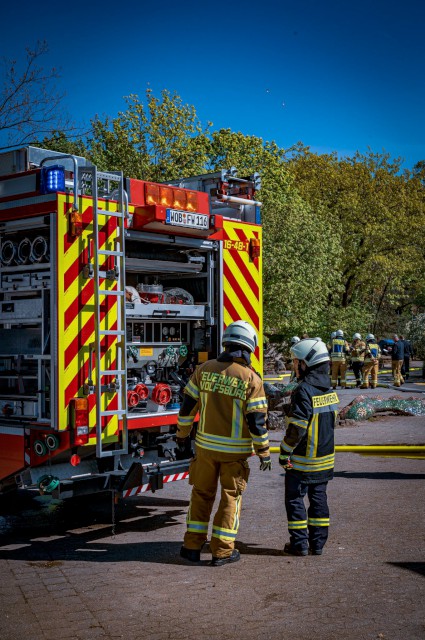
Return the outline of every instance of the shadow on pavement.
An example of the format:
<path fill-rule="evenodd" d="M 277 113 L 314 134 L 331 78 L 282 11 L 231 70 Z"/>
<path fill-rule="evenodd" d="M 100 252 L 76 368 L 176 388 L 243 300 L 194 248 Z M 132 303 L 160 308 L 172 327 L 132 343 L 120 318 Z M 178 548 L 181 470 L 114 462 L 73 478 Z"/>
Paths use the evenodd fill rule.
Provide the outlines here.
<path fill-rule="evenodd" d="M 246 544 L 239 541 L 235 541 L 235 546 L 242 554 L 247 555 L 272 556 L 285 556 L 283 550 L 272 548 L 260 547 L 254 544 Z"/>
<path fill-rule="evenodd" d="M 422 474 L 418 473 L 385 472 L 351 472 L 339 471 L 334 473 L 334 477 L 347 478 L 357 479 L 362 478 L 366 479 L 389 480 L 425 480 L 425 473 Z"/>
<path fill-rule="evenodd" d="M 413 572 L 418 573 L 423 576 L 425 576 L 425 562 L 391 562 L 390 565 L 398 567 L 409 570 Z"/>

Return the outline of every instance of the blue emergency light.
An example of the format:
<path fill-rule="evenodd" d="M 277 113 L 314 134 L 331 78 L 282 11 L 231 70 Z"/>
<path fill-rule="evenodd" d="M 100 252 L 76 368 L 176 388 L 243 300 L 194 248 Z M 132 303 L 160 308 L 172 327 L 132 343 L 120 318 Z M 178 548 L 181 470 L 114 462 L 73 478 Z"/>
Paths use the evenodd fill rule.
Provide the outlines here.
<path fill-rule="evenodd" d="M 41 176 L 40 191 L 42 194 L 53 193 L 59 191 L 65 191 L 65 167 L 61 165 L 54 165 L 42 167 L 41 172 Z"/>

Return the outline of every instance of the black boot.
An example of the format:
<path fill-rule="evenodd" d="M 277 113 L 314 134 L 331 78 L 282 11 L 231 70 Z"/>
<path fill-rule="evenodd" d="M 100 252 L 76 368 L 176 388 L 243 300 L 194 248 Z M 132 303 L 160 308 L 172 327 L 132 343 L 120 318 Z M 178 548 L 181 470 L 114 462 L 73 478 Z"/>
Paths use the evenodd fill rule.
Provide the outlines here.
<path fill-rule="evenodd" d="M 308 554 L 308 549 L 303 547 L 293 547 L 290 543 L 286 543 L 284 547 L 283 552 L 288 555 L 301 556 L 307 556 Z"/>
<path fill-rule="evenodd" d="M 189 549 L 183 546 L 182 546 L 180 550 L 180 556 L 185 559 L 190 561 L 191 562 L 199 562 L 200 560 L 200 555 L 201 551 L 199 550 Z"/>
<path fill-rule="evenodd" d="M 240 559 L 240 554 L 238 550 L 234 549 L 230 555 L 230 556 L 225 557 L 221 558 L 212 556 L 212 562 L 211 560 L 210 566 L 221 566 L 229 563 L 233 563 L 239 561 Z"/>

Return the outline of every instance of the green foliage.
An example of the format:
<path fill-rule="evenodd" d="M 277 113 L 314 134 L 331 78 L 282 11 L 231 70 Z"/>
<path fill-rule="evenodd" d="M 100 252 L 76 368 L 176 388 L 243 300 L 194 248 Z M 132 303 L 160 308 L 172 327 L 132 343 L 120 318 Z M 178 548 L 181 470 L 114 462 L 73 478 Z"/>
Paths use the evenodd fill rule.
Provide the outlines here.
<path fill-rule="evenodd" d="M 179 96 L 164 90 L 158 99 L 149 88 L 143 101 L 134 93 L 125 99 L 127 108 L 114 118 L 93 118 L 90 135 L 72 142 L 60 130 L 41 141 L 41 146 L 87 157 L 102 170 L 122 170 L 126 176 L 161 182 L 236 166 L 240 177 L 258 171 L 262 178 L 261 192 L 257 195 L 263 203 L 264 324 L 266 333 L 288 337 L 306 332 L 311 336 L 320 335 L 325 341 L 333 329 L 342 328 L 350 339 L 354 332 L 383 334 L 402 330 L 407 318 L 425 308 L 425 290 L 422 276 L 425 266 L 425 161 L 418 162 L 412 170 L 402 172 L 400 160 L 383 153 L 356 153 L 350 158 L 338 158 L 336 153 L 317 155 L 300 143 L 287 150 L 278 147 L 275 143 L 228 129 L 212 130 L 211 122 L 204 125 L 199 121 L 194 107 L 183 103 Z"/>

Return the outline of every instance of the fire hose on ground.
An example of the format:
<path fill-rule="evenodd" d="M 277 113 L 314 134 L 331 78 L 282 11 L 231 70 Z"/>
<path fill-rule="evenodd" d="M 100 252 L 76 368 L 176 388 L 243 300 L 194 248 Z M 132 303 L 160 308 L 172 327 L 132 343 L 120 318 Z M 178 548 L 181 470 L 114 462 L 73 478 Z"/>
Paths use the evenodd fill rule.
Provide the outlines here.
<path fill-rule="evenodd" d="M 347 445 L 336 445 L 335 448 L 336 453 L 354 453 L 366 456 L 393 457 L 409 458 L 414 459 L 421 459 L 425 458 L 425 445 L 353 445 L 349 444 Z M 280 448 L 278 447 L 270 447 L 270 453 L 280 453 Z"/>

